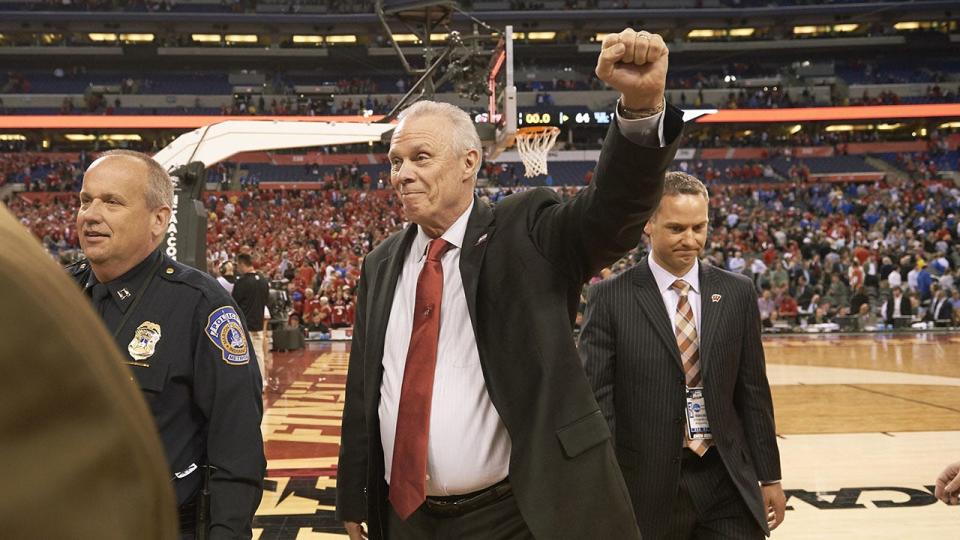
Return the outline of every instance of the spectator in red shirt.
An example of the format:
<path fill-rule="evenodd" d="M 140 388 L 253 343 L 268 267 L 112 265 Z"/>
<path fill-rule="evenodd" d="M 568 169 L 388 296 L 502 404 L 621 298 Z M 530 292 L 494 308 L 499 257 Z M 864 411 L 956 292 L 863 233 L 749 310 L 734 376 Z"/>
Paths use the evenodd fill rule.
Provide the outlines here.
<path fill-rule="evenodd" d="M 780 318 L 796 324 L 799 313 L 798 305 L 795 299 L 788 293 L 784 293 L 780 300 L 778 310 Z"/>

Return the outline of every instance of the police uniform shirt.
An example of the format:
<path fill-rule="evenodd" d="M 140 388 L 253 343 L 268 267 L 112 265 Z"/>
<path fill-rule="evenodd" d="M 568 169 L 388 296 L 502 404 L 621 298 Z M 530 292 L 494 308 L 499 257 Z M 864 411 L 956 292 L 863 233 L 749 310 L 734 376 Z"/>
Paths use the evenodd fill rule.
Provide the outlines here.
<path fill-rule="evenodd" d="M 232 295 L 245 319 L 250 331 L 262 331 L 264 327 L 264 310 L 269 300 L 269 286 L 266 279 L 256 272 L 248 272 L 238 277 L 234 285 Z"/>
<path fill-rule="evenodd" d="M 210 538 L 249 538 L 252 517 L 261 499 L 265 462 L 260 424 L 263 410 L 261 394 L 262 383 L 247 333 L 233 300 L 212 277 L 165 257 L 158 249 L 124 275 L 107 283 L 99 283 L 87 262 L 73 266 L 72 276 L 81 284 L 114 337 L 144 395 L 155 421 L 170 467 L 179 506 L 193 501 L 202 483 L 201 465 L 208 462 L 213 468 L 211 474 Z"/>

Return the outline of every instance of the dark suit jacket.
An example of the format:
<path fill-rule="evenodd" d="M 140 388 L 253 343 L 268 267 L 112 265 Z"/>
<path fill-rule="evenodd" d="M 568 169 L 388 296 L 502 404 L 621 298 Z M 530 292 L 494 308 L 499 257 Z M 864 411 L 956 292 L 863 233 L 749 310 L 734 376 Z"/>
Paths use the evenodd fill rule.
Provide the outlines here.
<path fill-rule="evenodd" d="M 674 331 L 646 258 L 634 268 L 592 287 L 579 344 L 580 354 L 602 410 L 614 434 L 615 448 L 644 538 L 656 539 L 665 534 L 678 486 L 685 427 L 685 379 Z M 779 480 L 781 476 L 771 396 L 766 376 L 756 294 L 751 280 L 700 262 L 701 307 L 700 353 L 707 413 L 716 445 L 725 467 L 761 528 L 768 530 L 758 480 Z"/>
<path fill-rule="evenodd" d="M 0 508 L 3 538 L 73 538 L 171 540 L 178 537 L 174 496 L 163 450 L 146 404 L 113 340 L 89 302 L 23 226 L 0 203 L 0 392 L 4 403 L 0 410 L 0 463 L 5 464 L 4 483 L 15 490 L 5 496 Z"/>
<path fill-rule="evenodd" d="M 894 298 L 891 293 L 887 298 L 885 310 L 885 319 L 888 324 L 892 324 L 894 317 Z M 901 316 L 908 316 L 912 315 L 912 305 L 910 299 L 906 294 L 901 294 Z"/>
<path fill-rule="evenodd" d="M 659 201 L 664 171 L 673 158 L 681 126 L 680 114 L 673 108 L 664 121 L 668 148 L 644 148 L 628 142 L 613 125 L 605 142 L 594 181 L 569 202 L 563 204 L 552 190 L 538 189 L 510 196 L 491 208 L 478 199 L 469 218 L 460 261 L 460 270 L 489 395 L 512 440 L 509 476 L 523 519 L 536 537 L 554 540 L 596 538 L 637 539 L 639 535 L 613 449 L 608 428 L 580 366 L 572 333 L 582 282 L 638 244 L 643 224 Z M 348 373 L 337 484 L 337 514 L 340 520 L 367 521 L 372 538 L 386 538 L 387 498 L 378 414 L 385 333 L 401 265 L 417 230 L 413 225 L 384 241 L 364 260 Z"/>
<path fill-rule="evenodd" d="M 950 298 L 948 296 L 943 302 L 939 309 L 935 314 L 936 305 L 938 300 L 936 298 L 932 299 L 928 310 L 923 320 L 931 321 L 944 320 L 948 320 L 952 321 L 953 313 L 953 306 Z"/>

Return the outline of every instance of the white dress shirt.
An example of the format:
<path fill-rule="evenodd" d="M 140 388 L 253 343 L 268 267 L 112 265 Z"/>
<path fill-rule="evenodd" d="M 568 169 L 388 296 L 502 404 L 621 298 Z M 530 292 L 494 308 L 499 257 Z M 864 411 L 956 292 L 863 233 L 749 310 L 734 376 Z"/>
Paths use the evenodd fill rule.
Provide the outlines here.
<path fill-rule="evenodd" d="M 468 219 L 473 208 L 473 203 L 441 237 L 453 245 L 441 258 L 444 280 L 440 319 L 440 327 L 428 442 L 426 494 L 434 496 L 459 495 L 479 490 L 503 480 L 508 474 L 511 443 L 507 432 L 487 393 L 459 267 L 462 246 Z M 398 410 L 407 352 L 413 325 L 417 279 L 425 261 L 429 238 L 420 228 L 405 259 L 397 285 L 386 333 L 383 362 L 384 373 L 380 391 L 379 416 L 385 468 L 385 479 L 389 483 L 391 471 Z"/>
<path fill-rule="evenodd" d="M 430 496 L 460 495 L 483 489 L 508 477 L 511 443 L 508 433 L 486 390 L 478 349 L 465 296 L 459 265 L 468 220 L 473 207 L 473 202 L 441 237 L 453 245 L 441 258 L 444 279 L 438 344 L 428 440 L 426 494 Z M 382 363 L 384 369 L 378 410 L 381 440 L 384 453 L 385 481 L 390 482 L 398 411 L 406 359 L 412 330 L 417 280 L 426 258 L 426 250 L 430 239 L 420 228 L 405 259 L 397 284 L 386 332 Z M 616 116 L 622 135 L 635 144 L 663 147 L 663 112 L 647 118 L 628 120 Z"/>
<path fill-rule="evenodd" d="M 678 279 L 684 280 L 690 287 L 688 294 L 688 301 L 693 312 L 697 333 L 697 344 L 699 348 L 701 330 L 701 293 L 699 279 L 699 259 L 695 263 L 687 273 L 681 277 L 675 276 L 658 264 L 652 255 L 648 257 L 648 263 L 653 274 L 660 292 L 667 312 L 668 318 L 671 322 L 671 329 L 675 329 L 678 317 L 677 308 L 679 301 L 679 291 L 672 288 L 672 284 Z"/>

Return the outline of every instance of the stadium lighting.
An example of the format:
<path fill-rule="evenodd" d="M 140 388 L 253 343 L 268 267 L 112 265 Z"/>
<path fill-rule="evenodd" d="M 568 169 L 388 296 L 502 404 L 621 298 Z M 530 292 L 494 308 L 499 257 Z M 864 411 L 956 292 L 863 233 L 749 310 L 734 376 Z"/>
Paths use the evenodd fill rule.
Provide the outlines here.
<path fill-rule="evenodd" d="M 955 121 L 951 122 L 946 122 L 939 125 L 940 130 L 941 129 L 960 129 L 960 121 Z"/>
<path fill-rule="evenodd" d="M 357 35 L 332 35 L 325 38 L 327 43 L 357 43 Z"/>
<path fill-rule="evenodd" d="M 19 134 L 0 134 L 0 141 L 24 141 L 27 139 L 25 135 Z"/>
<path fill-rule="evenodd" d="M 893 25 L 896 30 L 915 30 L 920 28 L 920 23 L 916 21 L 906 21 L 904 22 L 899 22 Z"/>
<path fill-rule="evenodd" d="M 124 42 L 130 42 L 128 43 L 139 42 L 153 42 L 155 38 L 155 35 L 151 33 L 132 33 L 130 34 L 120 34 L 120 40 Z"/>
<path fill-rule="evenodd" d="M 859 24 L 837 24 L 833 26 L 833 31 L 843 33 L 851 32 L 855 31 L 859 28 Z"/>
<path fill-rule="evenodd" d="M 67 140 L 73 142 L 88 142 L 96 140 L 103 141 L 112 141 L 116 142 L 123 141 L 141 141 L 142 137 L 138 134 L 105 134 L 97 136 L 96 135 L 88 134 L 69 133 L 64 135 Z"/>
<path fill-rule="evenodd" d="M 62 35 L 54 33 L 43 33 L 42 36 L 42 41 L 46 44 L 52 44 L 58 42 L 62 39 Z"/>
<path fill-rule="evenodd" d="M 430 35 L 430 40 L 433 41 L 446 41 L 450 38 L 448 33 L 433 33 L 431 34 Z"/>
<path fill-rule="evenodd" d="M 394 42 L 399 43 L 420 43 L 421 41 L 419 37 L 414 34 L 393 34 L 392 38 Z"/>
<path fill-rule="evenodd" d="M 817 26 L 805 25 L 803 26 L 795 26 L 793 29 L 793 33 L 798 35 L 817 34 L 830 31 L 830 26 Z"/>
<path fill-rule="evenodd" d="M 883 131 L 889 131 L 899 129 L 905 125 L 902 123 L 891 123 L 893 124 L 885 123 L 877 125 L 876 129 Z"/>
<path fill-rule="evenodd" d="M 323 36 L 317 35 L 293 35 L 293 42 L 303 44 L 319 44 L 323 42 Z"/>
<path fill-rule="evenodd" d="M 872 124 L 862 124 L 858 125 L 844 124 L 836 124 L 834 125 L 830 125 L 825 128 L 825 131 L 830 132 L 839 132 L 862 131 L 871 130 L 876 127 Z"/>
<path fill-rule="evenodd" d="M 793 135 L 801 131 L 803 127 L 801 124 L 796 124 L 789 129 L 789 135 Z"/>
<path fill-rule="evenodd" d="M 257 43 L 258 39 L 258 36 L 254 34 L 229 34 L 224 37 L 226 43 Z"/>
<path fill-rule="evenodd" d="M 91 41 L 98 42 L 110 42 L 117 41 L 117 34 L 113 33 L 89 33 L 88 37 Z"/>
<path fill-rule="evenodd" d="M 527 39 L 532 40 L 554 40 L 556 37 L 556 32 L 550 31 L 544 32 L 529 32 L 527 35 Z"/>
<path fill-rule="evenodd" d="M 219 43 L 221 40 L 221 35 L 217 34 L 192 34 L 191 39 L 196 42 L 207 43 Z"/>
<path fill-rule="evenodd" d="M 732 37 L 752 37 L 756 31 L 756 28 L 748 27 L 739 27 L 741 28 L 723 29 L 696 29 L 690 30 L 687 34 L 687 39 L 701 39 L 720 38 L 729 36 Z"/>

